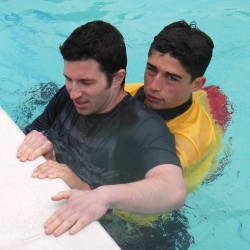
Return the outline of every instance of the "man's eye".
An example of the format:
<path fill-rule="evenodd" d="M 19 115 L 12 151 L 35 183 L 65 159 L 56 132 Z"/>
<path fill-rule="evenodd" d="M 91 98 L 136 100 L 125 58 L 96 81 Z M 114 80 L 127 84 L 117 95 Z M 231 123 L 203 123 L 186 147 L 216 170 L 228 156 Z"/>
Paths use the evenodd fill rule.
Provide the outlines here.
<path fill-rule="evenodd" d="M 178 80 L 174 77 L 170 75 L 167 76 L 170 81 L 176 81 Z"/>
<path fill-rule="evenodd" d="M 65 77 L 65 79 L 67 82 L 71 82 L 73 80 L 67 77 Z"/>
<path fill-rule="evenodd" d="M 153 68 L 149 67 L 147 69 L 148 71 L 153 73 L 157 71 Z"/>
<path fill-rule="evenodd" d="M 92 82 L 88 81 L 81 81 L 81 84 L 86 85 L 87 85 L 87 86 L 92 84 Z"/>

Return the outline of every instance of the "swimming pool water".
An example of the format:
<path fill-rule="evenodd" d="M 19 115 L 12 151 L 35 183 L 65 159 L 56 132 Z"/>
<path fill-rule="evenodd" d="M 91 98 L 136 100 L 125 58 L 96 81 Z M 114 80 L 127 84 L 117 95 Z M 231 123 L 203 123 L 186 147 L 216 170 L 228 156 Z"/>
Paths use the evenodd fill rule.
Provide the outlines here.
<path fill-rule="evenodd" d="M 214 55 L 206 73 L 207 81 L 206 85 L 218 85 L 229 98 L 234 110 L 231 122 L 225 135 L 224 142 L 228 147 L 220 155 L 218 159 L 223 167 L 217 172 L 212 181 L 207 181 L 188 197 L 185 206 L 177 217 L 182 218 L 190 237 L 190 249 L 250 249 L 250 191 L 249 146 L 250 134 L 248 130 L 248 125 L 250 121 L 250 89 L 249 85 L 250 59 L 250 5 L 248 0 L 231 1 L 227 0 L 216 1 L 212 0 L 175 1 L 161 0 L 116 1 L 48 0 L 0 0 L 0 35 L 1 39 L 0 50 L 0 105 L 14 120 L 20 127 L 24 126 L 38 115 L 51 97 L 54 90 L 64 84 L 64 78 L 62 72 L 63 62 L 58 47 L 75 28 L 88 21 L 99 19 L 110 22 L 118 28 L 124 35 L 128 53 L 128 71 L 126 82 L 142 82 L 148 48 L 153 38 L 166 24 L 183 19 L 188 22 L 197 21 L 198 27 L 210 35 L 215 44 Z M 166 240 L 163 235 L 157 238 L 158 243 L 153 244 L 150 249 L 160 249 L 160 242 Z M 178 234 L 178 224 L 174 231 Z"/>

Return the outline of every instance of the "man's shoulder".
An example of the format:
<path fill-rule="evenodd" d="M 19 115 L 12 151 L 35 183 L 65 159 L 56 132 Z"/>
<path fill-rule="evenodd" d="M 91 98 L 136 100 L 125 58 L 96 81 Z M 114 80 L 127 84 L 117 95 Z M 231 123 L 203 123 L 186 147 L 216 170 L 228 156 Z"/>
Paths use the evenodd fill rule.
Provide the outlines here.
<path fill-rule="evenodd" d="M 127 93 L 128 91 L 133 97 L 137 92 L 143 85 L 143 83 L 127 83 L 126 85 L 125 83 L 124 89 Z"/>
<path fill-rule="evenodd" d="M 68 92 L 65 86 L 64 86 L 59 89 L 59 90 L 55 95 L 51 101 L 52 105 L 53 103 L 53 108 L 54 108 L 58 111 L 62 109 L 65 105 L 66 103 L 71 102 Z"/>
<path fill-rule="evenodd" d="M 124 130 L 124 134 L 129 135 L 133 134 L 133 135 L 137 134 L 137 136 L 143 136 L 143 135 L 147 136 L 153 134 L 152 136 L 158 137 L 160 135 L 168 140 L 170 133 L 169 129 L 166 125 L 164 119 L 152 110 L 147 107 L 144 104 L 133 97 L 129 97 L 129 99 L 125 106 L 126 106 L 121 115 L 120 128 Z M 154 133 L 151 132 L 154 131 Z"/>
<path fill-rule="evenodd" d="M 131 96 L 130 96 L 128 101 L 126 104 L 126 113 L 135 115 L 142 119 L 147 119 L 152 118 L 160 121 L 164 123 L 164 120 L 154 111 L 150 109 L 142 102 L 136 98 Z"/>
<path fill-rule="evenodd" d="M 175 137 L 178 156 L 180 157 L 183 166 L 189 165 L 191 163 L 197 161 L 206 154 L 211 146 L 217 139 L 216 137 L 215 124 L 213 119 L 209 112 L 208 107 L 204 105 L 206 104 L 203 97 L 205 97 L 201 91 L 197 97 L 195 94 L 191 107 L 187 111 L 178 117 L 166 122 L 171 132 Z M 196 136 L 201 135 L 203 136 Z"/>
<path fill-rule="evenodd" d="M 212 138 L 214 134 L 214 122 L 212 117 L 211 116 L 203 106 L 195 99 L 194 98 L 191 106 L 186 112 L 179 116 L 171 120 L 167 121 L 166 122 L 167 125 L 172 133 L 182 135 L 187 138 L 191 141 L 200 141 L 200 137 L 197 137 L 197 134 L 202 134 L 204 138 Z"/>
<path fill-rule="evenodd" d="M 68 92 L 65 85 L 64 86 L 60 88 L 58 92 L 57 92 L 55 96 L 60 99 L 70 99 L 69 96 Z"/>
<path fill-rule="evenodd" d="M 205 97 L 206 97 L 203 92 L 204 91 L 199 91 L 199 93 L 195 93 L 195 94 L 192 99 L 192 103 L 188 110 L 187 110 L 182 114 L 166 122 L 170 125 L 173 124 L 179 124 L 178 128 L 187 129 L 190 127 L 197 126 L 201 126 L 205 124 L 203 123 L 211 123 L 211 120 L 213 120 L 212 116 L 211 118 L 208 102 Z"/>

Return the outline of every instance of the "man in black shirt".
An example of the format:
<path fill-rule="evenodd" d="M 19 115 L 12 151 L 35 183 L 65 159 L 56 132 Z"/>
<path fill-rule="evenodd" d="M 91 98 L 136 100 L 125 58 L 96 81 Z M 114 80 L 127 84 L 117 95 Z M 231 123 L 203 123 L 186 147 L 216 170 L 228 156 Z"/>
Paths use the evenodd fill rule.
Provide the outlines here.
<path fill-rule="evenodd" d="M 21 161 L 32 160 L 43 154 L 49 161 L 37 167 L 33 174 L 34 177 L 45 178 L 61 178 L 72 188 L 82 189 L 61 192 L 52 198 L 55 200 L 68 199 L 67 203 L 48 219 L 45 225 L 45 233 L 58 236 L 72 226 L 70 233 L 74 234 L 87 224 L 102 217 L 108 209 L 112 209 L 147 214 L 158 214 L 178 209 L 184 204 L 186 192 L 179 160 L 176 154 L 174 138 L 170 133 L 163 120 L 156 114 L 148 109 L 144 105 L 130 96 L 124 89 L 127 61 L 125 44 L 119 31 L 110 24 L 100 21 L 94 21 L 81 26 L 74 31 L 60 48 L 64 61 L 65 86 L 55 95 L 41 115 L 30 125 L 26 129 L 28 135 L 18 150 L 17 156 Z"/>

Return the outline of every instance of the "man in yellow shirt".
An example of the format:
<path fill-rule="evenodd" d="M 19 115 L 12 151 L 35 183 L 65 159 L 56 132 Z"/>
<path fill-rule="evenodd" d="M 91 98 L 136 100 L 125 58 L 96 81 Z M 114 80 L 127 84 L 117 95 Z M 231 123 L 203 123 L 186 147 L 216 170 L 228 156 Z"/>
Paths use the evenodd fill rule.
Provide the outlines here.
<path fill-rule="evenodd" d="M 230 115 L 227 109 L 227 97 L 215 86 L 203 87 L 206 81 L 204 74 L 210 62 L 214 45 L 210 37 L 196 27 L 195 23 L 188 24 L 184 21 L 179 21 L 165 27 L 154 39 L 149 50 L 147 63 L 144 76 L 144 83 L 130 84 L 125 84 L 125 90 L 143 102 L 151 109 L 155 110 L 165 121 L 171 132 L 175 137 L 177 154 L 181 162 L 187 192 L 190 193 L 198 187 L 210 172 L 218 169 L 217 155 L 222 145 L 222 135 L 229 121 Z M 127 234 L 115 227 L 113 235 L 122 248 L 127 249 L 159 249 L 187 249 L 194 240 L 188 231 L 188 219 L 179 211 L 169 214 L 164 214 L 156 216 L 142 215 L 117 211 L 112 212 L 119 217 L 112 216 L 118 225 L 123 225 L 127 230 Z M 101 222 L 111 233 L 109 222 Z"/>
<path fill-rule="evenodd" d="M 165 121 L 171 132 L 175 137 L 177 154 L 182 164 L 185 183 L 188 193 L 190 193 L 198 187 L 209 172 L 214 170 L 216 166 L 216 156 L 222 145 L 222 135 L 225 125 L 221 116 L 221 107 L 217 104 L 221 100 L 225 101 L 225 97 L 218 88 L 214 86 L 203 88 L 206 81 L 204 74 L 210 62 L 214 45 L 210 37 L 196 27 L 195 23 L 188 24 L 184 21 L 179 21 L 166 26 L 154 39 L 149 50 L 147 63 L 144 76 L 144 83 L 130 84 L 125 84 L 125 90 L 137 98 L 145 103 L 147 107 L 156 111 Z M 148 225 L 153 221 L 163 217 L 151 216 L 143 216 L 130 213 L 113 211 L 120 217 L 130 222 L 143 226 Z M 225 117 L 228 114 L 224 112 Z M 215 96 L 217 100 L 213 100 Z"/>
<path fill-rule="evenodd" d="M 166 26 L 154 39 L 149 50 L 147 63 L 144 78 L 144 84 L 126 84 L 125 89 L 133 95 L 145 103 L 150 109 L 154 109 L 165 121 L 171 132 L 175 136 L 177 153 L 183 167 L 187 190 L 190 194 L 202 181 L 216 159 L 216 154 L 221 146 L 223 127 L 219 122 L 213 114 L 221 110 L 213 104 L 211 107 L 211 99 L 214 95 L 207 96 L 210 92 L 211 88 L 203 88 L 206 81 L 204 74 L 212 56 L 212 52 L 214 45 L 210 37 L 196 27 L 195 23 L 188 24 L 184 21 L 179 21 Z M 217 99 L 212 101 L 219 101 L 223 95 L 215 86 L 213 90 L 217 95 Z"/>

